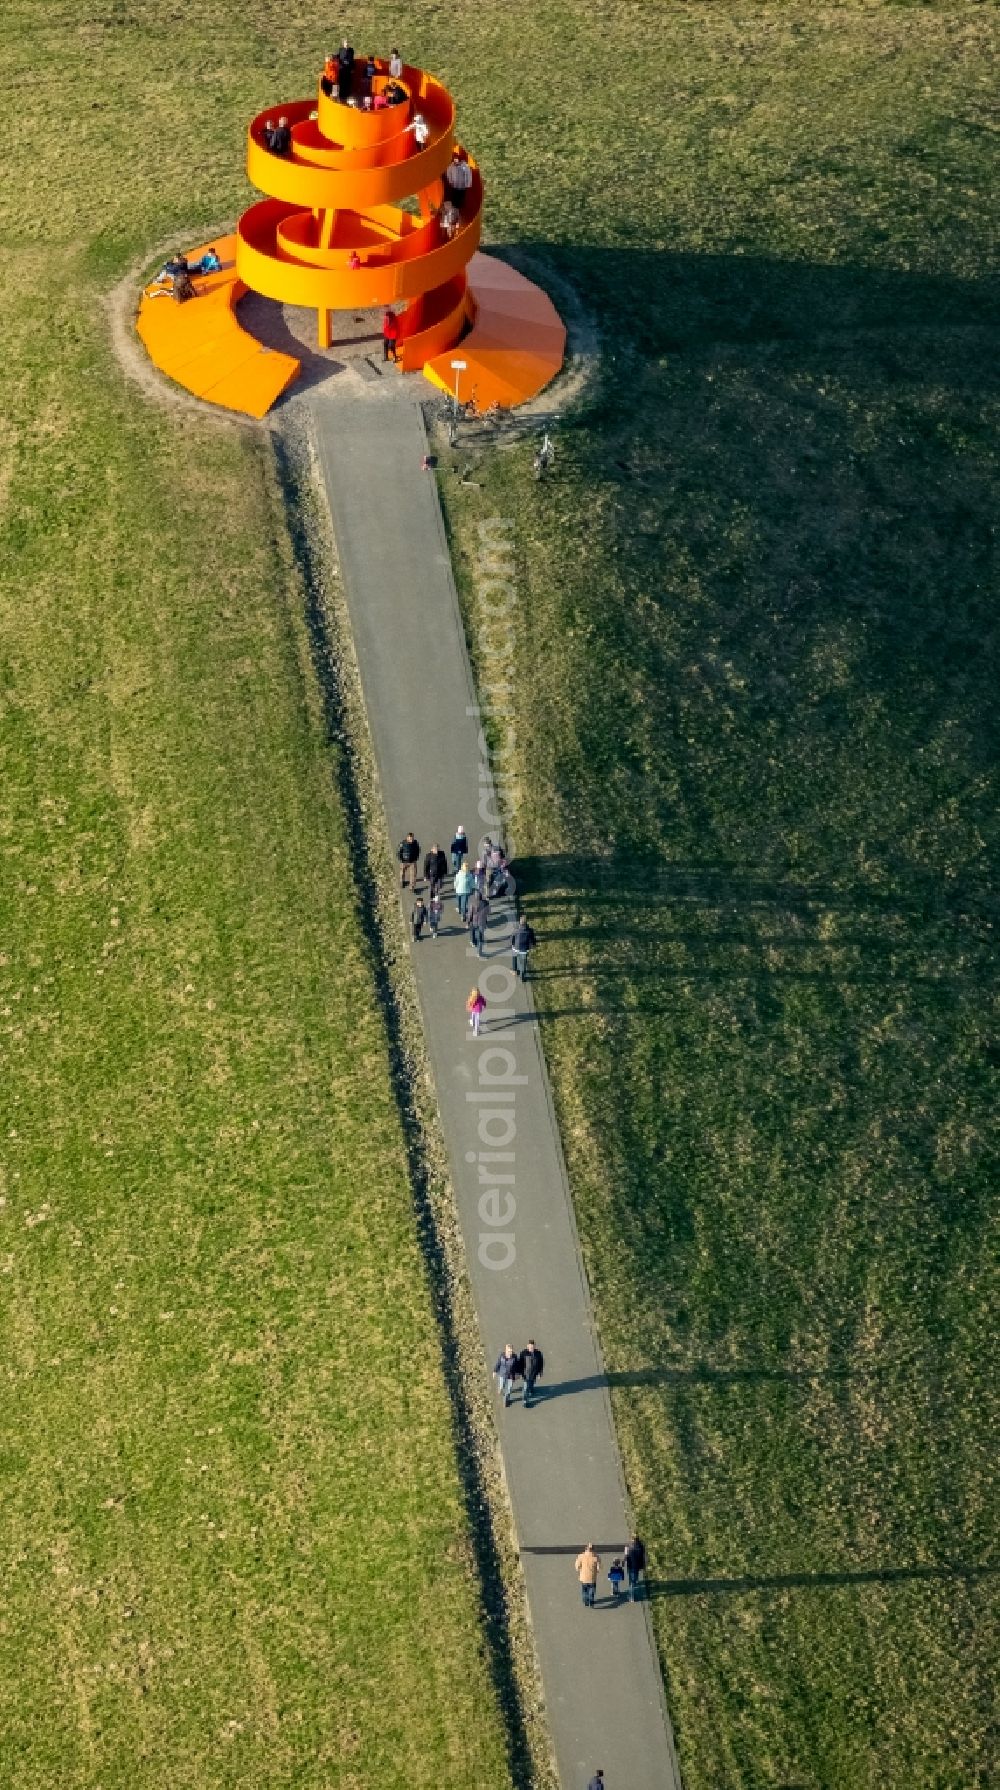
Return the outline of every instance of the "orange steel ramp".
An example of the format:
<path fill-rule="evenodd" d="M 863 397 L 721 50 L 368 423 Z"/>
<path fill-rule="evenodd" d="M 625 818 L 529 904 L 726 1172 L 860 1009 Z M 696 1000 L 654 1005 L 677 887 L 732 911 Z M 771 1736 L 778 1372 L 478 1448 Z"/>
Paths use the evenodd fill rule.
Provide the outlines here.
<path fill-rule="evenodd" d="M 555 376 L 564 364 L 566 329 L 547 294 L 513 267 L 491 256 L 478 252 L 468 265 L 468 305 L 473 325 L 458 345 L 425 361 L 422 372 L 431 382 L 453 395 L 457 376 L 450 363 L 455 358 L 468 363 L 458 374 L 458 400 L 465 402 L 474 397 L 480 410 L 495 402 L 508 409 L 535 397 Z"/>
<path fill-rule="evenodd" d="M 138 333 L 155 365 L 184 389 L 208 401 L 260 420 L 300 371 L 300 362 L 291 356 L 268 349 L 240 326 L 233 309 L 247 289 L 237 278 L 235 266 L 236 236 L 215 239 L 213 245 L 224 264 L 219 272 L 194 277 L 195 297 L 180 305 L 169 296 L 151 296 L 148 288 L 143 292 L 137 324 Z M 208 244 L 186 251 L 189 262 L 198 261 Z"/>

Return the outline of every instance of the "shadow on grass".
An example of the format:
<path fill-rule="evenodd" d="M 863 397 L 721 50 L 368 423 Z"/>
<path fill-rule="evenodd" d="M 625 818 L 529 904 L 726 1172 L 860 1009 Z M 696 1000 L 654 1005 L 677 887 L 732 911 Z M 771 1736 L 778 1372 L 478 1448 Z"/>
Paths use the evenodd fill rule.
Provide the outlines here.
<path fill-rule="evenodd" d="M 646 1582 L 646 1595 L 650 1598 L 737 1594 L 789 1589 L 824 1590 L 866 1585 L 891 1585 L 917 1582 L 976 1581 L 1000 1575 L 1000 1564 L 967 1565 L 962 1563 L 949 1563 L 940 1565 L 888 1567 L 827 1572 L 754 1575 L 726 1578 L 654 1579 Z"/>
<path fill-rule="evenodd" d="M 848 1377 L 847 1370 L 832 1369 L 806 1370 L 760 1367 L 717 1369 L 706 1366 L 689 1369 L 664 1367 L 652 1367 L 611 1372 L 564 1381 L 550 1382 L 535 1388 L 534 1401 L 538 1405 L 558 1398 L 606 1388 L 631 1388 L 657 1386 L 692 1387 L 696 1386 L 719 1387 L 766 1384 L 790 1385 Z"/>

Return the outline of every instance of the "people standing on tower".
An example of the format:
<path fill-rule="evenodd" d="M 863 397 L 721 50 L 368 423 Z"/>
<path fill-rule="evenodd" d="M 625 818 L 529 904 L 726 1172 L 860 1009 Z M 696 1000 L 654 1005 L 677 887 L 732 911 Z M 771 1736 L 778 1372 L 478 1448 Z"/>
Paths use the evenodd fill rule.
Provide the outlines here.
<path fill-rule="evenodd" d="M 403 72 L 403 62 L 397 47 L 393 47 L 391 53 L 389 64 L 389 74 L 392 79 L 396 81 L 401 79 Z"/>
<path fill-rule="evenodd" d="M 354 50 L 345 37 L 337 56 L 338 72 L 338 97 L 342 102 L 346 102 L 351 92 L 355 54 Z"/>
<path fill-rule="evenodd" d="M 283 115 L 279 118 L 277 127 L 271 132 L 269 146 L 273 154 L 284 156 L 288 154 L 291 148 L 291 133 L 288 117 Z"/>
<path fill-rule="evenodd" d="M 418 112 L 405 128 L 404 134 L 412 132 L 414 136 L 416 149 L 421 150 L 427 145 L 430 135 L 430 128 L 423 114 Z"/>
<path fill-rule="evenodd" d="M 461 155 L 460 151 L 456 146 L 451 162 L 445 170 L 445 180 L 449 197 L 460 212 L 463 207 L 466 195 L 472 185 L 473 175 L 471 166 Z"/>

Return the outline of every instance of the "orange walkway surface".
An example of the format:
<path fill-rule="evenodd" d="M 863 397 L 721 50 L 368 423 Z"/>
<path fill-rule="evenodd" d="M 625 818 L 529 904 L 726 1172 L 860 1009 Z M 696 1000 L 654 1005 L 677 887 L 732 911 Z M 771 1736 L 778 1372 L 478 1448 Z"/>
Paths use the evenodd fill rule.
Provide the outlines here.
<path fill-rule="evenodd" d="M 234 235 L 213 242 L 223 264 L 221 271 L 194 278 L 196 296 L 180 305 L 169 295 L 151 296 L 148 290 L 143 293 L 136 327 L 154 365 L 188 391 L 211 402 L 257 418 L 263 417 L 301 369 L 298 359 L 267 348 L 240 326 L 233 309 L 247 289 L 236 277 Z M 188 260 L 196 263 L 208 245 L 188 251 Z"/>
<path fill-rule="evenodd" d="M 467 367 L 458 373 L 458 396 L 461 403 L 473 399 L 480 410 L 494 403 L 508 409 L 535 397 L 558 373 L 565 357 L 566 329 L 547 294 L 511 266 L 487 254 L 477 254 L 468 268 L 469 306 L 473 326 L 457 346 L 426 360 L 424 376 L 451 395 L 456 389 L 452 359 L 465 359 Z"/>
<path fill-rule="evenodd" d="M 484 189 L 478 166 L 455 141 L 455 107 L 444 85 L 421 69 L 406 66 L 400 84 L 404 97 L 395 104 L 365 110 L 365 79 L 356 68 L 353 103 L 342 103 L 319 88 L 316 97 L 273 106 L 252 120 L 247 137 L 247 173 L 266 196 L 241 215 L 235 234 L 215 243 L 224 263 L 221 272 L 195 277 L 196 297 L 183 304 L 144 292 L 137 328 L 154 364 L 197 397 L 261 418 L 301 370 L 298 359 L 266 348 L 241 327 L 234 310 L 248 289 L 280 303 L 315 309 L 320 347 L 332 344 L 334 313 L 399 305 L 399 367 L 406 372 L 419 370 L 448 393 L 455 392 L 453 357 L 468 361 L 459 383 L 460 399 L 512 407 L 535 396 L 558 372 L 565 352 L 565 329 L 547 295 L 515 270 L 479 251 Z M 438 216 L 447 191 L 443 175 L 457 152 L 471 171 L 457 227 L 449 239 Z M 286 155 L 268 147 L 268 129 L 285 119 L 291 137 Z M 389 85 L 387 63 L 377 60 L 372 94 L 383 97 Z M 186 258 L 197 262 L 203 250 L 192 248 Z M 413 127 L 421 120 L 422 147 Z"/>

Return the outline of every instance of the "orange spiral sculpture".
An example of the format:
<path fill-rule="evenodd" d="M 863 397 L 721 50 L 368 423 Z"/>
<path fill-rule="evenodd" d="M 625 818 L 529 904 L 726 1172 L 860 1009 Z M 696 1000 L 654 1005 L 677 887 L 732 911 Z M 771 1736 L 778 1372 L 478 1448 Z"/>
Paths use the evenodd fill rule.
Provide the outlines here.
<path fill-rule="evenodd" d="M 479 244 L 484 194 L 479 169 L 467 156 L 472 182 L 463 196 L 458 227 L 449 241 L 437 216 L 446 195 L 444 175 L 456 149 L 455 106 L 445 86 L 421 69 L 407 66 L 396 86 L 405 96 L 395 104 L 365 108 L 392 87 L 385 60 L 378 60 L 371 85 L 355 65 L 355 103 L 342 102 L 319 88 L 316 99 L 299 100 L 259 114 L 248 127 L 247 172 L 254 185 L 269 197 L 246 210 L 237 226 L 236 271 L 243 285 L 269 298 L 317 310 L 319 346 L 331 344 L 333 314 L 408 301 L 400 320 L 399 354 L 403 367 L 414 368 L 459 340 L 466 320 L 467 266 Z M 288 154 L 274 154 L 265 143 L 265 126 L 280 116 L 286 119 L 292 136 Z M 420 147 L 414 124 L 423 119 L 427 141 Z M 400 202 L 416 199 L 416 213 Z"/>
<path fill-rule="evenodd" d="M 238 319 L 238 307 L 248 288 L 268 299 L 316 310 L 320 347 L 330 347 L 334 312 L 400 304 L 396 355 L 403 371 L 422 370 L 427 380 L 478 408 L 518 406 L 536 396 L 559 372 L 565 352 L 566 330 L 546 293 L 511 265 L 479 251 L 484 191 L 478 167 L 455 141 L 455 107 L 444 85 L 417 67 L 403 68 L 398 103 L 381 103 L 391 83 L 385 61 L 376 60 L 372 79 L 355 68 L 353 103 L 339 101 L 321 80 L 316 99 L 300 100 L 258 115 L 248 128 L 247 171 L 255 186 L 269 196 L 244 212 L 234 233 L 216 237 L 204 266 L 205 243 L 188 251 L 191 302 L 172 303 L 165 272 L 143 291 L 135 324 L 152 362 L 178 384 L 201 399 L 259 419 L 299 376 L 301 360 L 261 343 Z M 456 152 L 469 170 L 456 228 L 448 235 L 439 214 L 447 192 L 445 173 Z M 267 140 L 267 125 L 288 121 L 287 153 L 277 153 Z"/>

